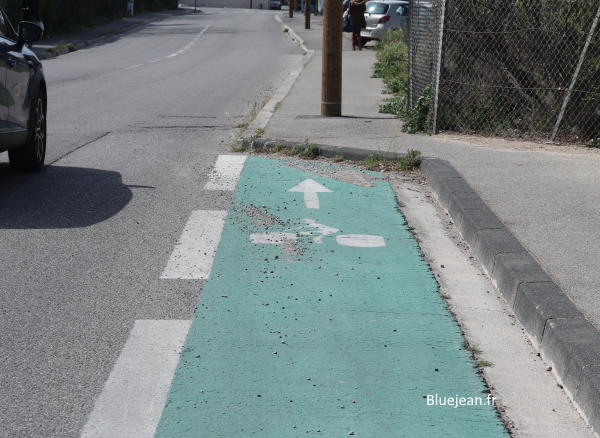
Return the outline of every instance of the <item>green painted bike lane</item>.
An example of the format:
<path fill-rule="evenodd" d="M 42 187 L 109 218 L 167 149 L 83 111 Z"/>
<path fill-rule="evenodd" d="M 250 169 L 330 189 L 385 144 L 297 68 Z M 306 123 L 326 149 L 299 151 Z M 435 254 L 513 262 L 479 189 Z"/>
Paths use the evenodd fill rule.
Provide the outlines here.
<path fill-rule="evenodd" d="M 437 290 L 437 284 L 398 208 L 390 185 L 372 172 L 372 187 L 360 186 L 321 176 L 326 169 L 336 170 L 336 166 L 315 163 L 315 173 L 291 166 L 284 160 L 249 157 L 242 173 L 213 264 L 211 276 L 204 288 L 155 437 L 248 437 L 281 438 L 314 435 L 326 437 L 491 437 L 508 436 L 494 408 L 486 403 L 476 406 L 427 406 L 427 395 L 479 397 L 486 401 L 485 387 L 464 345 L 458 325 L 449 314 Z M 314 196 L 288 190 L 309 179 L 332 191 L 316 194 L 320 208 L 314 208 Z"/>

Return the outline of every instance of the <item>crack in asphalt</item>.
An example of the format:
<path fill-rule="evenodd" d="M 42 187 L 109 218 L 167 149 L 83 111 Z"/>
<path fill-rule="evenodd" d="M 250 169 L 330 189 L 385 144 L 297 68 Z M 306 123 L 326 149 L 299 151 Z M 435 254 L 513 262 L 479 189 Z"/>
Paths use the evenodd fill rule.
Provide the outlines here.
<path fill-rule="evenodd" d="M 81 149 L 104 138 L 109 135 L 113 131 L 108 131 L 93 139 L 61 155 L 52 161 L 47 163 L 45 167 L 47 167 L 56 163 L 64 158 Z"/>

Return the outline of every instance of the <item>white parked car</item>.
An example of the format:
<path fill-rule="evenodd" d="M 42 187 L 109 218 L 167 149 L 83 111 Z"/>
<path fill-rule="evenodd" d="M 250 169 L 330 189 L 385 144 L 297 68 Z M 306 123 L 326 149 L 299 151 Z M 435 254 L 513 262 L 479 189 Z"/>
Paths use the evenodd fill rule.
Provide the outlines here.
<path fill-rule="evenodd" d="M 384 35 L 388 30 L 395 29 L 400 29 L 404 31 L 406 36 L 408 29 L 409 7 L 409 1 L 369 1 L 366 5 L 365 20 L 366 18 L 367 27 L 361 31 L 362 44 L 372 40 L 382 40 Z"/>

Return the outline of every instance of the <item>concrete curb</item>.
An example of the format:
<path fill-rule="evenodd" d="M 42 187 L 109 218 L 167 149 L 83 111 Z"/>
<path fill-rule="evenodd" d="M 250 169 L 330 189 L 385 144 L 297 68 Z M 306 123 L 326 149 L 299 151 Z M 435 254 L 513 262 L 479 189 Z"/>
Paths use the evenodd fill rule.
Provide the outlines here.
<path fill-rule="evenodd" d="M 287 33 L 293 38 L 291 39 L 297 41 L 302 49 L 305 53 L 305 55 L 309 54 L 309 53 L 314 52 L 313 50 L 309 50 L 306 46 L 304 40 L 289 26 L 284 23 L 280 15 L 276 15 L 275 18 L 282 26 L 285 29 L 287 29 Z"/>
<path fill-rule="evenodd" d="M 447 210 L 464 238 L 525 329 L 536 347 L 547 361 L 551 363 L 555 374 L 595 431 L 600 431 L 600 332 L 585 317 L 463 178 L 447 161 L 433 158 L 424 158 L 420 168 L 441 205 Z M 398 159 L 402 154 L 397 153 L 321 145 L 315 145 L 324 157 L 342 155 L 345 159 L 361 160 L 374 153 L 389 159 Z M 302 146 L 302 143 L 274 141 L 258 139 L 254 141 L 264 146 L 279 145 L 288 148 Z"/>
<path fill-rule="evenodd" d="M 97 44 L 115 37 L 128 33 L 137 28 L 165 18 L 166 17 L 161 16 L 159 17 L 152 17 L 132 24 L 124 27 L 115 32 L 108 32 L 93 38 L 77 41 L 67 41 L 47 49 L 43 49 L 34 47 L 33 50 L 36 54 L 39 60 L 44 60 L 51 59 L 69 53 Z M 171 16 L 185 15 L 186 14 L 192 13 L 185 9 L 172 10 Z M 56 48 L 63 46 L 60 50 Z M 69 45 L 71 45 L 72 49 L 69 49 Z"/>
<path fill-rule="evenodd" d="M 553 364 L 553 370 L 569 394 L 582 411 L 588 421 L 596 431 L 600 430 L 600 332 L 592 325 L 553 281 L 537 262 L 496 216 L 456 170 L 447 161 L 429 158 L 422 161 L 421 169 L 442 206 L 447 209 L 464 239 L 468 243 L 486 271 L 513 310 L 535 345 L 546 360 Z"/>
<path fill-rule="evenodd" d="M 289 93 L 306 65 L 312 58 L 314 51 L 307 49 L 302 39 L 288 26 L 283 23 L 280 16 L 276 14 L 275 18 L 283 27 L 288 29 L 288 35 L 300 42 L 300 46 L 304 53 L 303 58 L 299 66 L 294 67 L 288 76 L 252 121 L 246 130 L 253 132 L 257 130 L 263 130 L 268 124 L 276 110 L 278 104 L 282 102 Z"/>

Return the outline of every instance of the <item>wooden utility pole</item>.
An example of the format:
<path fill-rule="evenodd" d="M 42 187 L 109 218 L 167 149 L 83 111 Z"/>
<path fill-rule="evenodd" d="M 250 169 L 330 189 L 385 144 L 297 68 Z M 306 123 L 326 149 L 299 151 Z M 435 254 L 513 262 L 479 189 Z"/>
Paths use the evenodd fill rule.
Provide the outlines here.
<path fill-rule="evenodd" d="M 310 29 L 311 19 L 311 0 L 305 0 L 305 29 Z"/>
<path fill-rule="evenodd" d="M 321 111 L 321 116 L 341 116 L 342 90 L 342 12 L 343 5 L 341 0 L 324 0 L 323 23 L 322 76 Z"/>
<path fill-rule="evenodd" d="M 295 6 L 295 0 L 288 0 L 288 6 L 289 18 L 293 18 L 293 14 Z"/>

